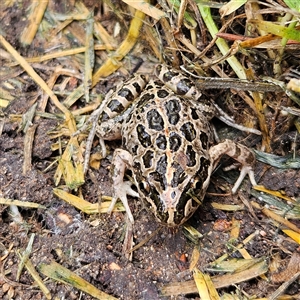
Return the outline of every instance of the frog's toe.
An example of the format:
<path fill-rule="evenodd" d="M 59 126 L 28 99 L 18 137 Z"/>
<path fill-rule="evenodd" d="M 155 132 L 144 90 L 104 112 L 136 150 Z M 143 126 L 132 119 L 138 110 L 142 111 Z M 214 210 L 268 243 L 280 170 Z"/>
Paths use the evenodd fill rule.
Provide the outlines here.
<path fill-rule="evenodd" d="M 256 186 L 257 184 L 255 180 L 254 173 L 252 167 L 249 165 L 245 165 L 241 168 L 240 173 L 240 174 L 232 189 L 232 192 L 233 194 L 236 193 L 237 190 L 241 184 L 246 175 L 248 174 L 250 181 L 252 185 L 252 186 Z"/>
<path fill-rule="evenodd" d="M 134 219 L 129 206 L 128 203 L 127 195 L 133 196 L 134 197 L 138 197 L 139 195 L 138 193 L 131 188 L 132 183 L 128 181 L 121 183 L 114 187 L 114 189 L 112 201 L 107 211 L 109 213 L 111 213 L 118 199 L 120 199 L 124 207 L 129 219 L 131 223 L 134 223 Z"/>

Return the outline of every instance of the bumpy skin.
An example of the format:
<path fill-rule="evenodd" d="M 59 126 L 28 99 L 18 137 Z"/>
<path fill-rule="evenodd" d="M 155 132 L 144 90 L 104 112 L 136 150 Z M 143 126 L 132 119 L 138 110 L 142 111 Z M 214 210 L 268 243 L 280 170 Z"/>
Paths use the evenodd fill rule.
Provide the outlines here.
<path fill-rule="evenodd" d="M 253 185 L 256 185 L 252 169 L 255 160 L 252 152 L 242 145 L 227 140 L 213 146 L 213 137 L 209 122 L 212 117 L 217 113 L 214 107 L 200 99 L 201 93 L 195 89 L 191 81 L 180 73 L 169 69 L 159 64 L 156 68 L 156 74 L 160 81 L 150 81 L 133 105 L 129 104 L 139 93 L 145 83 L 145 78 L 141 76 L 131 81 L 128 87 L 124 87 L 115 93 L 101 117 L 102 122 L 97 129 L 98 135 L 103 139 L 113 139 L 122 137 L 123 149 L 117 149 L 114 154 L 113 161 L 113 200 L 109 210 L 111 211 L 118 198 L 122 200 L 131 221 L 134 221 L 127 202 L 127 194 L 134 196 L 141 195 L 159 221 L 169 226 L 176 226 L 182 224 L 192 215 L 202 202 L 209 183 L 211 174 L 222 155 L 227 154 L 241 163 L 242 167 L 241 175 L 233 189 L 237 189 L 244 177 L 248 174 Z M 139 194 L 132 190 L 127 182 L 122 182 L 126 168 L 131 169 Z M 111 120 L 120 113 L 127 117 L 116 119 L 118 123 Z M 130 110 L 126 110 L 127 105 L 131 106 Z"/>
<path fill-rule="evenodd" d="M 139 192 L 141 196 L 147 200 L 157 218 L 161 221 L 168 224 L 180 224 L 190 217 L 197 208 L 203 197 L 207 188 L 212 167 L 209 157 L 209 151 L 213 140 L 210 125 L 207 119 L 192 101 L 178 96 L 167 87 L 152 81 L 148 84 L 146 91 L 141 94 L 139 103 L 126 121 L 122 127 L 122 134 L 123 146 L 133 156 L 133 166 Z M 191 199 L 188 193 L 194 194 L 198 201 Z"/>

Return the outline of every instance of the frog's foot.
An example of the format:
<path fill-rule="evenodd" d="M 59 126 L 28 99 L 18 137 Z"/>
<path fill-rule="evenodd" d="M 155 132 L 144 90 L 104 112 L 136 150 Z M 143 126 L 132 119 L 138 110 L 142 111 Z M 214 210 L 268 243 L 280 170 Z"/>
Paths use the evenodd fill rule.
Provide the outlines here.
<path fill-rule="evenodd" d="M 132 183 L 128 181 L 127 181 L 120 183 L 116 186 L 114 186 L 114 190 L 113 194 L 112 201 L 107 211 L 109 213 L 111 213 L 118 199 L 120 199 L 123 204 L 124 207 L 129 219 L 131 223 L 134 223 L 134 219 L 129 206 L 128 203 L 127 195 L 133 196 L 134 197 L 138 197 L 139 195 L 138 193 L 131 188 Z"/>
<path fill-rule="evenodd" d="M 234 142 L 230 140 L 224 140 L 224 141 L 214 146 L 210 150 L 210 155 L 211 159 L 214 163 L 214 168 L 219 161 L 222 155 L 226 154 L 234 159 L 239 162 L 242 166 L 239 177 L 232 188 L 232 192 L 235 193 L 241 184 L 246 175 L 248 174 L 250 181 L 253 186 L 256 186 L 257 184 L 254 177 L 253 167 L 255 162 L 255 157 L 253 153 L 246 147 L 240 144 Z"/>
<path fill-rule="evenodd" d="M 232 189 L 232 192 L 233 194 L 236 193 L 237 190 L 241 184 L 246 175 L 248 174 L 250 181 L 252 185 L 252 186 L 256 186 L 257 184 L 254 177 L 254 173 L 251 166 L 244 165 L 241 169 L 240 172 L 240 174 Z"/>

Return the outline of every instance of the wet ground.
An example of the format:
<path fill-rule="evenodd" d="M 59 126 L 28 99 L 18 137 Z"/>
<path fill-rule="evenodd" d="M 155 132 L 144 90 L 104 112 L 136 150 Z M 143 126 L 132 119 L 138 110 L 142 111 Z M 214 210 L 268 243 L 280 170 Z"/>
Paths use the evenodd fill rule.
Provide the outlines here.
<path fill-rule="evenodd" d="M 49 263 L 52 259 L 75 273 L 99 289 L 117 298 L 130 300 L 139 299 L 199 299 L 199 295 L 195 293 L 170 297 L 161 295 L 164 284 L 175 282 L 184 282 L 193 278 L 189 269 L 193 248 L 200 249 L 200 256 L 197 265 L 200 270 L 206 273 L 210 263 L 227 252 L 230 258 L 241 258 L 241 253 L 232 249 L 249 236 L 255 233 L 255 237 L 244 247 L 253 258 L 265 258 L 270 265 L 276 258 L 283 269 L 293 253 L 299 252 L 299 245 L 282 233 L 278 224 L 257 209 L 250 206 L 251 200 L 264 205 L 256 196 L 251 195 L 251 189 L 248 177 L 237 195 L 230 195 L 229 191 L 238 173 L 231 171 L 232 182 L 227 182 L 221 167 L 213 176 L 203 204 L 188 222 L 192 226 L 202 234 L 201 238 L 191 241 L 182 226 L 173 231 L 163 226 L 152 238 L 134 252 L 132 261 L 127 260 L 122 252 L 126 223 L 125 213 L 87 215 L 53 195 L 54 175 L 57 166 L 54 162 L 59 155 L 58 151 L 52 151 L 51 146 L 56 140 L 50 139 L 49 132 L 57 128 L 59 121 L 41 117 L 33 120 L 37 127 L 34 139 L 31 169 L 24 174 L 23 170 L 24 156 L 24 133 L 18 129 L 20 118 L 32 105 L 32 101 L 39 93 L 38 86 L 24 73 L 18 94 L 8 107 L 2 109 L 2 119 L 3 129 L 0 138 L 0 198 L 13 199 L 41 204 L 45 208 L 31 208 L 19 207 L 20 219 L 12 213 L 8 205 L 0 205 L 0 248 L 1 252 L 0 299 L 45 299 L 44 295 L 35 283 L 30 274 L 24 268 L 18 281 L 16 277 L 19 261 L 18 252 L 23 252 L 27 246 L 30 236 L 34 233 L 34 241 L 30 259 L 36 269 L 42 263 Z M 288 196 L 296 199 L 300 194 L 300 172 L 296 169 L 288 169 L 280 170 L 257 161 L 255 169 L 256 178 L 259 184 L 273 190 L 281 190 Z M 110 166 L 113 150 L 120 144 L 113 142 L 108 144 L 111 150 L 110 155 L 101 161 L 101 166 L 98 170 L 90 169 L 80 192 L 88 202 L 98 203 L 101 195 L 111 195 Z M 17 37 L 21 34 L 24 24 L 23 18 L 27 6 L 25 2 L 19 10 L 15 5 L 10 8 L 1 7 L 1 18 L 6 39 L 25 57 L 31 51 L 20 48 Z M 140 200 L 132 198 L 130 204 L 135 220 L 133 232 L 134 243 L 138 244 L 146 239 L 159 228 L 160 224 L 156 221 Z M 242 291 L 261 298 L 271 294 L 280 284 L 257 277 L 241 283 L 237 287 L 229 286 L 220 290 L 220 294 Z M 50 279 L 40 274 L 54 299 L 94 299 L 71 286 Z M 284 145 L 274 138 L 274 153 L 283 155 L 290 151 L 295 135 L 293 130 Z M 242 209 L 231 211 L 215 208 L 214 203 L 236 205 L 244 205 Z M 239 221 L 240 231 L 236 241 L 230 241 L 233 220 Z M 291 295 L 300 295 L 299 281 L 295 281 L 284 293 Z M 261 141 L 254 135 L 247 139 L 247 146 L 254 148 Z M 55 108 L 49 103 L 46 110 L 52 112 Z M 299 229 L 299 216 L 293 222 Z M 40 75 L 47 81 L 47 72 Z M 212 276 L 219 273 L 211 272 Z M 266 276 L 270 278 L 270 271 Z"/>

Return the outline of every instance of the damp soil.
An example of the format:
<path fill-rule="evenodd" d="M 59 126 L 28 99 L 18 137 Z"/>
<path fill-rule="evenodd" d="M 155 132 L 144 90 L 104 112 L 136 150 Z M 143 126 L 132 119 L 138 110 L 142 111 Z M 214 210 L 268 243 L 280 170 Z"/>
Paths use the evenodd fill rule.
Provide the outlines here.
<path fill-rule="evenodd" d="M 160 225 L 146 208 L 140 199 L 130 198 L 130 206 L 135 219 L 133 231 L 134 244 L 138 244 L 157 231 L 144 245 L 134 251 L 132 261 L 126 259 L 122 250 L 127 221 L 124 213 L 87 215 L 55 196 L 53 190 L 56 186 L 54 180 L 59 150 L 51 151 L 51 145 L 55 142 L 48 134 L 59 126 L 59 121 L 40 117 L 33 121 L 37 128 L 35 134 L 31 169 L 23 173 L 24 155 L 24 133 L 19 129 L 20 117 L 16 123 L 12 116 L 24 114 L 32 104 L 31 100 L 39 91 L 37 85 L 26 76 L 26 82 L 13 102 L 2 111 L 2 120 L 5 120 L 0 139 L 0 197 L 35 203 L 44 206 L 40 208 L 31 208 L 19 207 L 20 221 L 13 213 L 8 205 L 0 205 L 0 251 L 1 255 L 0 286 L 0 299 L 45 299 L 44 295 L 35 283 L 33 278 L 25 268 L 21 273 L 20 280 L 16 280 L 19 263 L 18 252 L 23 252 L 27 246 L 30 236 L 34 233 L 34 241 L 30 259 L 36 269 L 42 263 L 58 262 L 99 289 L 119 299 L 178 299 L 200 299 L 198 294 L 180 295 L 172 297 L 162 296 L 161 289 L 165 284 L 192 279 L 192 274 L 189 270 L 193 248 L 199 248 L 201 253 L 197 266 L 204 272 L 208 264 L 229 251 L 232 258 L 241 258 L 241 253 L 231 251 L 228 242 L 230 238 L 231 223 L 232 219 L 240 220 L 240 232 L 236 245 L 253 233 L 257 233 L 251 242 L 244 246 L 253 258 L 264 257 L 269 260 L 275 252 L 280 254 L 282 259 L 286 258 L 292 253 L 299 251 L 299 247 L 288 238 L 258 209 L 251 210 L 246 206 L 242 211 L 226 211 L 214 208 L 213 203 L 242 205 L 242 199 L 247 199 L 247 203 L 258 199 L 251 195 L 250 183 L 246 179 L 242 188 L 236 196 L 229 193 L 232 182 L 225 181 L 222 167 L 213 175 L 209 189 L 202 205 L 188 222 L 192 226 L 202 234 L 201 238 L 192 241 L 182 227 L 171 229 Z M 300 172 L 296 169 L 279 170 L 257 161 L 254 171 L 258 183 L 270 189 L 283 191 L 287 196 L 297 198 L 300 193 Z M 99 169 L 89 169 L 80 192 L 88 202 L 97 203 L 102 195 L 111 195 L 110 167 L 113 150 L 119 145 L 114 142 L 107 145 L 111 150 L 107 158 L 103 159 Z M 1 19 L 4 25 L 5 37 L 23 56 L 30 52 L 21 48 L 17 38 L 23 30 L 26 4 L 19 10 L 14 6 L 9 9 L 1 8 Z M 71 286 L 50 279 L 40 274 L 54 299 L 82 299 L 87 300 L 94 298 Z M 280 285 L 256 278 L 250 281 L 241 283 L 240 288 L 257 297 L 264 297 Z M 278 142 L 277 153 L 285 153 L 286 145 L 292 142 L 294 138 L 290 138 L 284 146 Z M 299 294 L 299 284 L 295 283 L 285 293 Z M 248 146 L 254 148 L 258 141 L 254 137 Z M 236 289 L 228 287 L 222 291 L 229 293 Z M 238 172 L 230 170 L 232 178 L 236 178 Z M 55 108 L 49 104 L 46 110 L 51 111 Z"/>

